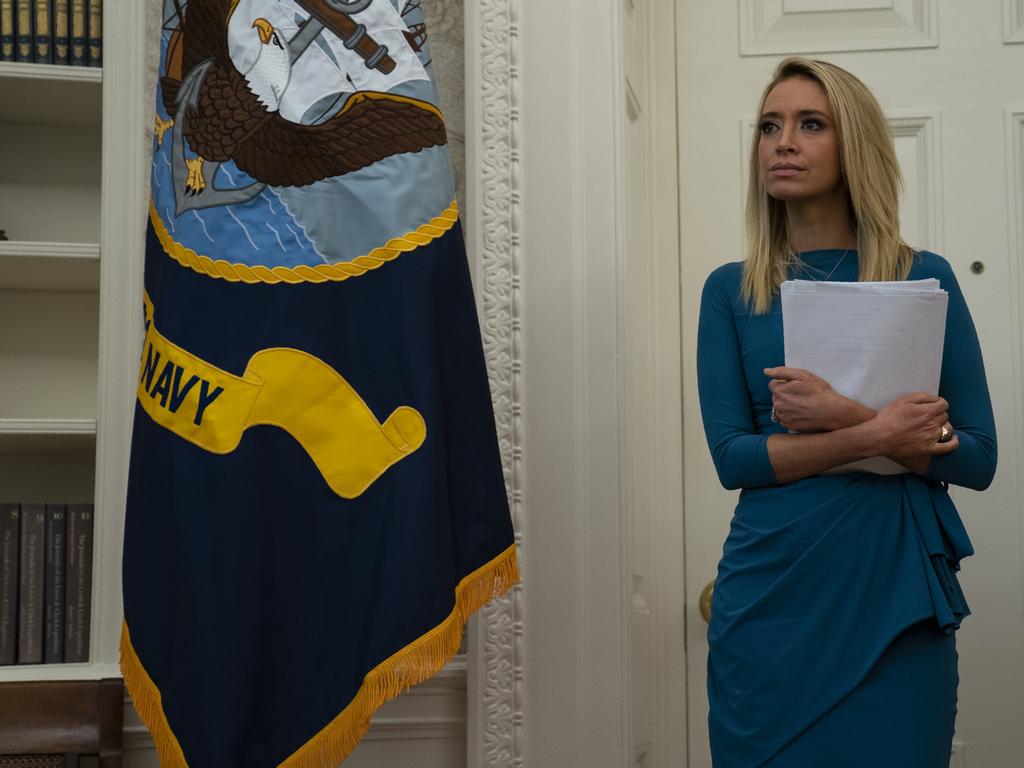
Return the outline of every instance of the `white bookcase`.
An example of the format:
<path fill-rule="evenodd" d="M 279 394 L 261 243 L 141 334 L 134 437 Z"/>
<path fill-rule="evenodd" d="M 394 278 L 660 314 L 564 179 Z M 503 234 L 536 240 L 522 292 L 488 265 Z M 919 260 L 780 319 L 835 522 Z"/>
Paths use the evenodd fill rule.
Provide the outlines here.
<path fill-rule="evenodd" d="M 145 184 L 145 6 L 137 0 L 105 0 L 103 69 L 0 62 L 0 225 L 9 239 L 0 243 L 0 501 L 93 501 L 95 507 L 90 661 L 82 664 L 0 666 L 0 681 L 97 678 L 120 675 L 118 645 L 121 621 L 121 551 L 131 424 L 142 329 L 141 302 L 146 195 Z"/>

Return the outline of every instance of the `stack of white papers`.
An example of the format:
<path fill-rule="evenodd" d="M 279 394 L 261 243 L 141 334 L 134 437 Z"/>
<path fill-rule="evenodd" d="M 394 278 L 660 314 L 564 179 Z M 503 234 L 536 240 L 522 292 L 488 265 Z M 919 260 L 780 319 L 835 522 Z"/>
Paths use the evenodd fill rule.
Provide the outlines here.
<path fill-rule="evenodd" d="M 878 411 L 900 396 L 917 391 L 938 394 L 948 297 L 936 278 L 910 281 L 870 282 L 785 281 L 781 286 L 786 365 L 808 370 L 826 380 L 836 392 Z M 869 471 L 881 474 L 892 474 L 909 471 L 893 461 L 880 457 L 837 467 L 829 472 Z"/>

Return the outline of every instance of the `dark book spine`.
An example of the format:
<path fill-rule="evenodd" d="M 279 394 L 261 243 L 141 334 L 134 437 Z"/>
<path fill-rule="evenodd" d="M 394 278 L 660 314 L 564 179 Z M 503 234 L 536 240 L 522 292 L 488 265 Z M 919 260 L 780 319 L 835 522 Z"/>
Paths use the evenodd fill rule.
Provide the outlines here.
<path fill-rule="evenodd" d="M 20 508 L 19 504 L 4 503 L 0 505 L 0 665 L 10 665 L 16 662 L 18 611 L 17 607 L 18 589 L 20 519 Z"/>
<path fill-rule="evenodd" d="M 70 61 L 69 52 L 69 11 L 68 0 L 51 0 L 52 18 L 51 26 L 53 34 L 53 64 L 67 65 Z"/>
<path fill-rule="evenodd" d="M 88 66 L 97 67 L 102 67 L 102 0 L 88 0 Z"/>
<path fill-rule="evenodd" d="M 15 61 L 15 51 L 16 38 L 15 27 L 14 0 L 0 0 L 0 61 Z"/>
<path fill-rule="evenodd" d="M 85 66 L 87 53 L 86 6 L 86 0 L 70 0 L 70 64 L 76 66 Z"/>
<path fill-rule="evenodd" d="M 46 505 L 46 541 L 44 595 L 44 663 L 58 663 L 63 661 L 65 636 L 66 587 L 65 580 L 66 548 L 66 509 L 64 505 Z"/>
<path fill-rule="evenodd" d="M 89 657 L 93 539 L 93 504 L 72 504 L 67 507 L 67 538 L 66 603 L 65 646 L 64 661 L 69 662 L 87 662 Z"/>
<path fill-rule="evenodd" d="M 33 38 L 31 4 L 31 0 L 16 0 L 16 60 L 22 62 L 33 62 Z"/>
<path fill-rule="evenodd" d="M 33 36 L 34 60 L 38 63 L 52 63 L 52 33 L 50 0 L 33 0 L 34 6 L 34 27 Z"/>
<path fill-rule="evenodd" d="M 45 506 L 39 503 L 22 504 L 20 555 L 18 658 L 18 664 L 32 664 L 41 663 L 43 658 L 43 604 L 45 540 Z"/>

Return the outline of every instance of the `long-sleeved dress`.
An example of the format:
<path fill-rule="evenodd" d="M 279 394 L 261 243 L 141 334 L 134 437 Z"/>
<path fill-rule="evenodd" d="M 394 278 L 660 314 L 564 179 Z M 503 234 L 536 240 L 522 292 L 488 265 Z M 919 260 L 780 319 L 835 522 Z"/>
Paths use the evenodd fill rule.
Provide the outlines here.
<path fill-rule="evenodd" d="M 786 484 L 778 483 L 767 452 L 767 436 L 787 430 L 770 419 L 772 398 L 763 369 L 784 364 L 782 313 L 777 298 L 768 314 L 751 314 L 740 295 L 741 262 L 725 264 L 707 277 L 701 301 L 697 351 L 698 389 L 705 432 L 720 482 L 728 489 L 741 489 L 715 579 L 707 669 L 710 737 L 714 768 L 799 768 L 873 765 L 877 768 L 947 768 L 956 710 L 957 660 L 954 632 L 970 611 L 955 575 L 961 559 L 974 553 L 971 542 L 947 491 L 949 483 L 982 490 L 990 484 L 997 464 L 995 427 L 979 342 L 966 304 L 948 261 L 932 252 L 916 252 L 909 279 L 938 278 L 949 296 L 939 394 L 949 401 L 949 418 L 960 441 L 954 452 L 932 458 L 925 477 L 910 473 L 884 476 L 860 472 L 812 476 Z M 795 278 L 822 279 L 838 264 L 830 280 L 857 281 L 856 251 L 824 249 L 801 254 L 807 269 L 794 271 Z"/>

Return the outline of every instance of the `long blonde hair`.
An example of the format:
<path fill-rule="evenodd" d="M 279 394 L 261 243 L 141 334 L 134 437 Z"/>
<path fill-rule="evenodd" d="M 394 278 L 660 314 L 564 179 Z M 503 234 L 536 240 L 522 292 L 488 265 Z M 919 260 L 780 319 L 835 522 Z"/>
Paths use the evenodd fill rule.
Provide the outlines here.
<path fill-rule="evenodd" d="M 826 62 L 799 57 L 789 57 L 779 63 L 758 104 L 758 118 L 771 89 L 784 80 L 800 76 L 819 82 L 827 94 L 835 123 L 840 151 L 840 174 L 846 190 L 859 253 L 859 280 L 864 281 L 906 280 L 913 258 L 913 250 L 899 235 L 899 194 L 903 187 L 903 179 L 886 119 L 875 97 L 862 81 L 844 69 Z M 743 269 L 742 296 L 755 313 L 762 314 L 770 309 L 774 297 L 797 259 L 790 251 L 785 202 L 769 196 L 760 177 L 758 158 L 760 130 L 755 130 L 749 161 L 749 183 L 746 207 L 747 254 Z"/>

